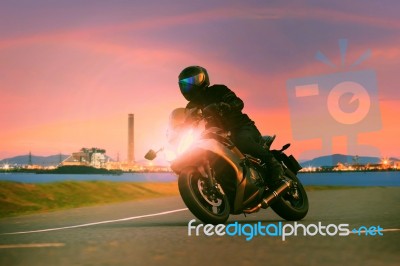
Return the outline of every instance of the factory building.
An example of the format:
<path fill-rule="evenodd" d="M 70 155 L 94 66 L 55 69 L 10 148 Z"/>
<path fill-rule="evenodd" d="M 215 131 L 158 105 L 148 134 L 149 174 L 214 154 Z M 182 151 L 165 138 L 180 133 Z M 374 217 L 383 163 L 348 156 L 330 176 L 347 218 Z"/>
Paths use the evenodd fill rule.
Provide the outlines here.
<path fill-rule="evenodd" d="M 117 169 L 127 171 L 143 171 L 142 167 L 136 164 L 135 160 L 134 151 L 134 114 L 128 114 L 128 132 L 127 155 L 127 160 L 124 162 L 114 161 L 110 161 L 105 154 L 106 151 L 104 149 L 92 148 L 90 149 L 86 148 L 82 148 L 79 152 L 75 152 L 61 163 L 62 166 L 73 165 L 90 166 L 98 168 Z"/>
<path fill-rule="evenodd" d="M 76 165 L 83 166 L 90 166 L 98 168 L 102 168 L 104 167 L 107 160 L 105 153 L 106 151 L 103 149 L 93 148 L 89 149 L 87 148 L 83 148 L 78 152 L 72 153 L 72 155 L 65 159 L 61 164 L 61 165 L 66 166 Z"/>

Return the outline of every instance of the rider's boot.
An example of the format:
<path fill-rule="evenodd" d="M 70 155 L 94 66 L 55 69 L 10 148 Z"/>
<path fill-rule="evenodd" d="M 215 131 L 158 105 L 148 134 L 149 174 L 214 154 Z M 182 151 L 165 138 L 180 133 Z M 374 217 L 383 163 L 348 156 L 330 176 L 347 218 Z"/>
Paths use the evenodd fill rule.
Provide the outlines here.
<path fill-rule="evenodd" d="M 269 160 L 263 164 L 263 168 L 265 169 L 264 174 L 264 179 L 269 188 L 267 192 L 267 196 L 263 199 L 262 207 L 265 208 L 269 207 L 274 201 L 276 199 L 283 193 L 291 186 L 291 181 L 284 177 L 284 171 L 282 165 L 273 157 L 267 159 Z"/>
<path fill-rule="evenodd" d="M 282 165 L 273 157 L 271 157 L 266 159 L 262 165 L 264 171 L 263 175 L 265 183 L 268 185 L 273 189 L 279 187 L 282 183 L 284 179 L 283 177 L 284 175 L 284 171 Z"/>

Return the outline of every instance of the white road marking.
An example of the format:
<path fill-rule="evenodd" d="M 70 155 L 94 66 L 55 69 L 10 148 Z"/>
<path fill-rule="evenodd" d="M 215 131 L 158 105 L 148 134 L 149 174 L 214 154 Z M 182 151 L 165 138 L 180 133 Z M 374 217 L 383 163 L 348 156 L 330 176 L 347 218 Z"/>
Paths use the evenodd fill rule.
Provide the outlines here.
<path fill-rule="evenodd" d="M 394 229 L 389 229 L 375 230 L 369 231 L 367 232 L 369 233 L 376 232 L 374 233 L 383 232 L 391 232 L 400 231 L 400 229 L 392 228 Z M 368 231 L 363 230 L 356 232 L 350 231 L 350 233 L 355 234 L 363 234 L 368 233 L 366 232 Z"/>
<path fill-rule="evenodd" d="M 385 229 L 381 231 L 385 232 L 396 231 L 400 231 L 400 229 Z"/>
<path fill-rule="evenodd" d="M 23 234 L 36 233 L 53 231 L 69 229 L 76 228 L 85 227 L 102 224 L 113 223 L 117 222 L 126 221 L 144 218 L 158 216 L 165 215 L 169 214 L 188 210 L 188 208 L 182 208 L 184 209 L 179 209 L 157 213 L 144 215 L 125 218 L 113 220 L 103 221 L 84 224 L 70 226 L 55 228 L 44 229 L 40 230 L 26 231 L 18 232 L 6 233 L 0 234 L 1 235 L 12 235 Z"/>
<path fill-rule="evenodd" d="M 33 244 L 14 244 L 4 245 L 0 245 L 0 249 L 5 249 L 22 248 L 35 248 L 52 247 L 62 247 L 66 245 L 63 243 L 35 243 Z"/>

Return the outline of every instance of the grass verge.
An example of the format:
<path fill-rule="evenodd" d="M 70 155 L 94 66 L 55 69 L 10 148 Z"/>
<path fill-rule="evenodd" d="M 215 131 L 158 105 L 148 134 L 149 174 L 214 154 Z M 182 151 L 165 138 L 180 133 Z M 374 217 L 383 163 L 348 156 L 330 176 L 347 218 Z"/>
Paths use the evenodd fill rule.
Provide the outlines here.
<path fill-rule="evenodd" d="M 38 212 L 94 205 L 158 197 L 176 195 L 180 194 L 176 182 L 166 183 L 133 183 L 100 181 L 71 181 L 37 184 L 32 184 L 4 181 L 0 181 L 0 218 Z"/>
<path fill-rule="evenodd" d="M 96 181 L 71 181 L 36 184 L 30 184 L 7 181 L 0 181 L 0 218 L 32 213 L 72 208 L 101 204 L 113 203 L 127 201 L 159 197 L 177 195 L 179 195 L 177 182 L 165 183 L 148 183 L 126 182 Z M 355 187 L 323 186 L 305 186 L 306 191 L 341 189 L 350 189 Z"/>

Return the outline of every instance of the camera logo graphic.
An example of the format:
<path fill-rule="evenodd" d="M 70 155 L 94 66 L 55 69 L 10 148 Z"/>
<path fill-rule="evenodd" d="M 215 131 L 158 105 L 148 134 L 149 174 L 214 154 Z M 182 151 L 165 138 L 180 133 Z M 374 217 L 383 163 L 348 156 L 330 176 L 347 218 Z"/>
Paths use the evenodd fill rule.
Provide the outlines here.
<path fill-rule="evenodd" d="M 336 72 L 331 74 L 316 76 L 291 79 L 287 81 L 287 92 L 289 103 L 292 131 L 295 140 L 322 139 L 322 150 L 314 151 L 307 151 L 307 156 L 312 156 L 315 154 L 321 155 L 321 153 L 325 155 L 332 154 L 333 144 L 333 138 L 339 136 L 347 136 L 347 154 L 352 155 L 363 154 L 380 154 L 379 148 L 367 145 L 362 145 L 358 143 L 358 135 L 361 133 L 377 131 L 381 129 L 382 125 L 379 105 L 377 84 L 375 71 L 371 70 L 361 70 L 357 71 Z M 341 53 L 342 65 L 344 67 L 347 45 L 347 41 L 342 39 L 339 43 Z M 330 67 L 336 67 L 323 53 L 317 52 L 316 58 Z M 358 65 L 371 55 L 368 49 L 350 68 Z"/>

